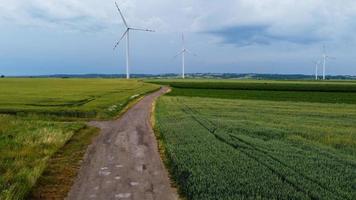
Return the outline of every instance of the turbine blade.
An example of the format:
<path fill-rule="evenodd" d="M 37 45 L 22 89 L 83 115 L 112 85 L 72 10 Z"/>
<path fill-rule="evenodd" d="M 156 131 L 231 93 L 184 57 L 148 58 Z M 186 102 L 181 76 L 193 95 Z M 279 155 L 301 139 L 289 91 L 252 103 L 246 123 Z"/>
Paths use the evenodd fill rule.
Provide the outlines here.
<path fill-rule="evenodd" d="M 128 33 L 129 29 L 127 29 L 124 33 L 116 44 L 113 49 L 115 50 L 120 43 L 127 33 Z"/>
<path fill-rule="evenodd" d="M 182 32 L 182 43 L 184 49 L 185 43 L 184 32 L 183 34 Z"/>
<path fill-rule="evenodd" d="M 171 59 L 174 59 L 180 55 L 184 52 L 184 50 L 180 52 Z"/>
<path fill-rule="evenodd" d="M 196 56 L 198 55 L 194 53 L 187 49 L 185 49 L 187 53 L 188 53 L 194 56 Z"/>
<path fill-rule="evenodd" d="M 313 62 L 314 64 L 318 64 L 321 63 L 321 60 L 314 60 Z"/>
<path fill-rule="evenodd" d="M 148 29 L 134 28 L 130 28 L 131 30 L 142 31 L 150 32 L 154 32 L 156 31 Z"/>
<path fill-rule="evenodd" d="M 116 7 L 117 7 L 118 11 L 119 12 L 122 19 L 127 29 L 128 28 L 129 28 L 127 23 L 118 5 L 116 1 L 115 3 Z"/>
<path fill-rule="evenodd" d="M 323 48 L 323 54 L 326 54 L 326 47 L 324 43 Z"/>
<path fill-rule="evenodd" d="M 335 57 L 327 56 L 327 59 L 330 59 L 335 60 L 337 58 Z"/>

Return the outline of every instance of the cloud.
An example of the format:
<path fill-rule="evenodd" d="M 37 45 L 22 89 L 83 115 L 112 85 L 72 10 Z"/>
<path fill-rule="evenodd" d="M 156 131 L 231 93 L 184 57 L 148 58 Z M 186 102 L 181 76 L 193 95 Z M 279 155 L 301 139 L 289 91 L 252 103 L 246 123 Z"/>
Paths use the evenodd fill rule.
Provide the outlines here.
<path fill-rule="evenodd" d="M 106 29 L 109 25 L 105 23 L 102 23 L 96 18 L 90 15 L 86 15 L 82 13 L 77 14 L 73 15 L 62 15 L 64 16 L 54 14 L 43 8 L 35 7 L 30 7 L 27 12 L 30 17 L 33 21 L 37 21 L 39 25 L 45 25 L 51 27 L 65 27 L 69 29 L 82 31 L 87 32 L 94 32 Z"/>
<path fill-rule="evenodd" d="M 323 39 L 315 37 L 311 35 L 303 35 L 305 34 L 297 35 L 275 35 L 270 31 L 270 27 L 266 25 L 245 25 L 243 26 L 229 27 L 224 29 L 211 31 L 206 33 L 212 34 L 221 38 L 223 43 L 232 44 L 239 46 L 260 45 L 268 45 L 272 43 L 279 42 L 286 42 L 300 44 L 310 44 L 319 42 Z"/>
<path fill-rule="evenodd" d="M 50 28 L 65 30 L 92 31 L 103 29 L 113 23 L 111 14 L 108 10 L 108 7 L 96 0 L 81 1 L 75 0 L 63 0 L 59 1 L 37 0 L 26 1 L 14 0 L 3 0 L 0 3 L 0 23 L 9 23 L 22 26 L 28 26 Z"/>
<path fill-rule="evenodd" d="M 353 34 L 356 30 L 355 17 L 356 19 L 356 2 L 352 0 L 343 0 L 336 2 L 332 0 L 315 0 L 311 1 L 305 0 L 266 0 L 262 1 L 258 0 L 225 0 L 219 4 L 210 3 L 210 5 L 201 4 L 206 12 L 202 13 L 197 24 L 198 30 L 204 33 L 209 32 L 213 35 L 221 38 L 221 42 L 239 45 L 254 45 L 269 44 L 276 42 L 287 42 L 299 44 L 310 44 L 327 41 L 330 42 L 335 42 L 355 40 L 355 36 Z"/>
<path fill-rule="evenodd" d="M 352 34 L 356 29 L 355 19 L 356 15 L 356 2 L 352 0 L 312 0 L 222 0 L 218 1 L 192 0 L 171 1 L 163 0 L 117 0 L 129 24 L 139 27 L 145 27 L 154 29 L 158 32 L 210 32 L 215 36 L 220 37 L 224 43 L 236 43 L 236 45 L 263 44 L 279 41 L 307 44 L 325 40 L 345 39 L 354 38 Z M 0 0 L 0 23 L 12 23 L 21 25 L 56 28 L 62 30 L 97 31 L 104 30 L 109 27 L 120 27 L 121 21 L 114 5 L 114 0 L 25 0 Z"/>

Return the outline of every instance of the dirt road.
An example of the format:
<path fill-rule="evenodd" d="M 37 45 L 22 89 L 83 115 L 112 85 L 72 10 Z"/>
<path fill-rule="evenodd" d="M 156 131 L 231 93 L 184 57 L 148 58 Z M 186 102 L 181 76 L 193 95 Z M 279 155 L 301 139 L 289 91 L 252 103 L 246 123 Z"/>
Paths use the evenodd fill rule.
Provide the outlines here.
<path fill-rule="evenodd" d="M 99 122 L 90 122 L 90 125 L 98 127 L 101 129 L 100 135 L 88 149 L 77 179 L 72 187 L 67 199 L 72 200 L 81 200 L 96 199 L 103 200 L 118 199 L 149 200 L 153 199 L 160 200 L 169 200 L 177 199 L 176 191 L 171 188 L 167 173 L 161 160 L 157 147 L 157 143 L 154 136 L 150 122 L 150 116 L 153 102 L 159 96 L 166 92 L 169 88 L 162 88 L 162 89 L 145 97 L 130 109 L 122 116 L 118 120 Z"/>

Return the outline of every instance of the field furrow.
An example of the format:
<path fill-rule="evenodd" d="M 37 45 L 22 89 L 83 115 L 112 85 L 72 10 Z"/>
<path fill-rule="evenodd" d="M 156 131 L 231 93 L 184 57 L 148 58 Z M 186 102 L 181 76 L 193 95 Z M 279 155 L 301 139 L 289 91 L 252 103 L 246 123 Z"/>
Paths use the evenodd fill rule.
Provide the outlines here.
<path fill-rule="evenodd" d="M 331 133 L 330 127 L 337 123 L 332 121 L 339 108 L 346 109 L 354 108 L 352 106 L 342 105 L 321 105 L 313 106 L 307 103 L 285 103 L 264 101 L 212 99 L 178 96 L 160 98 L 157 109 L 157 127 L 166 150 L 169 165 L 176 181 L 188 199 L 199 199 L 203 197 L 207 199 L 274 199 L 354 199 L 356 194 L 354 189 L 356 174 L 355 150 L 353 144 L 335 145 L 325 142 L 324 137 L 340 137 L 339 135 L 319 134 L 318 123 L 324 123 L 328 125 L 321 127 Z M 338 115 L 337 121 L 342 121 L 344 125 L 336 132 L 354 132 L 356 127 L 352 126 L 352 119 L 356 119 L 353 111 L 345 115 Z M 294 123 L 296 117 L 311 120 L 314 124 L 313 128 L 302 123 Z M 293 111 L 298 115 L 281 114 L 286 109 Z M 224 189 L 220 186 L 227 182 L 231 185 Z M 212 176 L 206 176 L 200 173 L 201 169 Z M 309 107 L 313 109 L 302 110 L 302 107 Z M 248 191 L 245 194 L 239 191 Z M 175 124 L 179 120 L 179 125 Z M 354 137 L 353 133 L 350 137 Z"/>
<path fill-rule="evenodd" d="M 237 150 L 240 151 L 253 160 L 269 169 L 272 173 L 277 175 L 281 180 L 287 184 L 289 184 L 293 187 L 298 191 L 302 192 L 306 195 L 311 199 L 323 199 L 322 196 L 331 197 L 335 199 L 348 199 L 348 197 L 321 183 L 316 179 L 314 179 L 304 174 L 304 173 L 293 168 L 286 163 L 283 162 L 277 158 L 269 154 L 269 152 L 258 147 L 251 143 L 246 140 L 226 131 L 226 127 L 219 127 L 213 122 L 208 119 L 204 119 L 199 112 L 191 108 L 183 103 L 184 108 L 181 110 L 189 115 L 203 127 L 216 137 L 219 141 L 223 142 L 231 146 Z M 299 185 L 302 184 L 307 184 L 304 182 L 308 182 L 313 185 L 314 190 L 319 189 L 319 191 L 315 192 L 309 192 Z M 301 149 L 294 149 L 297 151 L 301 151 Z"/>

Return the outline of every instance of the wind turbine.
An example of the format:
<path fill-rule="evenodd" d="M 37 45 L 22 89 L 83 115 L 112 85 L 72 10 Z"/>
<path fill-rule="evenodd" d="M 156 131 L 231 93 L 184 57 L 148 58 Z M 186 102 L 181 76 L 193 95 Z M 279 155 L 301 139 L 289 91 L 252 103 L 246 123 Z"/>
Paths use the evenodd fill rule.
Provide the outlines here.
<path fill-rule="evenodd" d="M 126 35 L 126 78 L 129 79 L 130 77 L 129 67 L 130 65 L 130 31 L 141 31 L 150 32 L 154 32 L 153 30 L 136 28 L 130 27 L 127 23 L 117 3 L 116 1 L 115 4 L 126 28 L 126 30 L 121 37 L 114 47 L 114 51 Z"/>
<path fill-rule="evenodd" d="M 314 60 L 315 66 L 315 80 L 318 80 L 318 66 L 320 65 L 321 61 L 320 60 L 316 60 L 315 62 Z"/>
<path fill-rule="evenodd" d="M 185 55 L 186 53 L 191 54 L 195 56 L 197 55 L 193 53 L 192 52 L 185 48 L 185 42 L 184 33 L 182 33 L 182 50 L 173 58 L 175 58 L 180 55 L 182 55 L 182 77 L 184 80 L 185 76 Z"/>
<path fill-rule="evenodd" d="M 335 59 L 334 57 L 330 57 L 328 54 L 327 56 L 326 49 L 325 45 L 323 45 L 323 52 L 322 56 L 323 62 L 323 80 L 325 80 L 326 63 L 327 60 L 331 59 Z"/>

